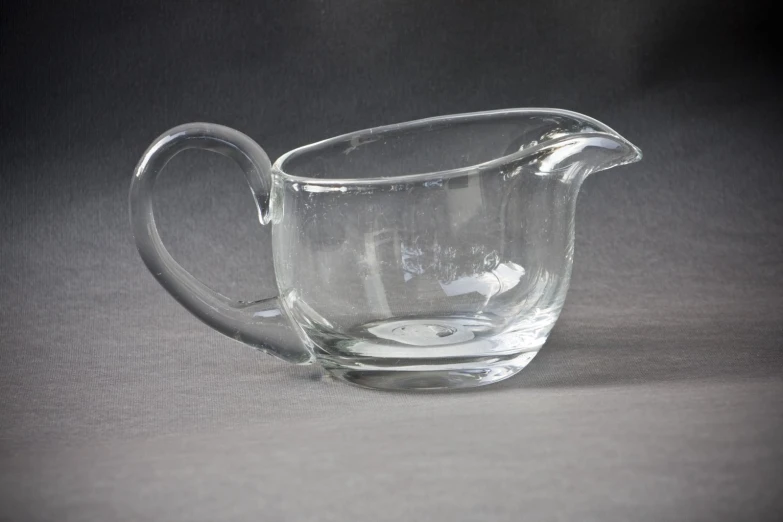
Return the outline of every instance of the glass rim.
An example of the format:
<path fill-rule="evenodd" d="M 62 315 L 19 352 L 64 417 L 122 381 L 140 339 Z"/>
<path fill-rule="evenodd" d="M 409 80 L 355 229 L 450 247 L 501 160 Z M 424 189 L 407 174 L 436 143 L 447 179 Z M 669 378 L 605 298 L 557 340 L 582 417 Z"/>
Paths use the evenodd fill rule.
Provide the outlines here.
<path fill-rule="evenodd" d="M 641 158 L 641 151 L 608 126 L 595 119 L 580 113 L 568 110 L 549 108 L 516 108 L 463 113 L 424 118 L 400 123 L 384 125 L 347 133 L 298 147 L 280 156 L 272 166 L 272 173 L 292 182 L 317 185 L 380 185 L 427 181 L 435 179 L 445 179 L 457 176 L 473 174 L 505 164 L 573 139 L 577 136 L 584 138 L 592 136 L 599 137 L 608 135 L 623 142 L 636 151 L 638 158 Z M 374 135 L 409 130 L 425 129 L 428 125 L 452 122 L 468 122 L 472 120 L 480 120 L 488 117 L 509 115 L 566 116 L 580 120 L 595 127 L 598 131 L 590 132 L 568 133 L 558 137 L 549 139 L 531 147 L 484 162 L 462 167 L 436 171 L 364 178 L 332 178 L 301 176 L 288 173 L 283 169 L 286 162 L 307 153 L 316 152 L 343 142 L 349 144 Z"/>

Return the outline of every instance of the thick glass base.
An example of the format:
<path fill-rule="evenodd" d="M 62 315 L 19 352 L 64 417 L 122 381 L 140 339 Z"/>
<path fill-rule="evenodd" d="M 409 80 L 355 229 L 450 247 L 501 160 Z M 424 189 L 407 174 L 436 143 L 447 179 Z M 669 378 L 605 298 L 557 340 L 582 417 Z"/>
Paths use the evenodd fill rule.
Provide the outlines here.
<path fill-rule="evenodd" d="M 508 355 L 474 358 L 454 358 L 446 362 L 435 360 L 420 359 L 410 360 L 410 365 L 402 364 L 399 358 L 392 361 L 375 358 L 368 358 L 352 361 L 348 358 L 319 357 L 320 362 L 330 375 L 339 380 L 367 388 L 390 390 L 439 390 L 471 388 L 495 383 L 511 377 L 523 369 L 537 355 L 537 350 Z"/>

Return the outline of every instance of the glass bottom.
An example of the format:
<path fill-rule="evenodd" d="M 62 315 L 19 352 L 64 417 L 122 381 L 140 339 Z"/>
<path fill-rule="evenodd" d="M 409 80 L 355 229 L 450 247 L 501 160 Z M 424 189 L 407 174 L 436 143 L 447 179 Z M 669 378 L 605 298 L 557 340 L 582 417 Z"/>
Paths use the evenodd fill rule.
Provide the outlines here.
<path fill-rule="evenodd" d="M 538 350 L 506 355 L 475 358 L 451 358 L 448 363 L 441 360 L 414 359 L 410 360 L 370 358 L 363 357 L 358 361 L 350 361 L 349 358 L 319 357 L 320 362 L 330 375 L 339 380 L 366 388 L 389 390 L 441 390 L 470 388 L 492 384 L 509 378 L 521 371 L 537 354 Z"/>

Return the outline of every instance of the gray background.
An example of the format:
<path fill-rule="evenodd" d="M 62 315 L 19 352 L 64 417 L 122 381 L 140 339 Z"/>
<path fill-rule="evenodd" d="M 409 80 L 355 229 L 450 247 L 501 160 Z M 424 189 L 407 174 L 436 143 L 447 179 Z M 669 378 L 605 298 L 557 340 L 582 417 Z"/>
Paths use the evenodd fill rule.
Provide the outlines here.
<path fill-rule="evenodd" d="M 678 520 L 776 520 L 783 505 L 783 200 L 780 77 L 773 16 L 760 4 L 665 0 L 641 3 L 556 1 L 543 3 L 358 1 L 334 2 L 123 2 L 3 5 L 0 175 L 0 519 L 17 520 Z M 482 390 L 447 394 L 407 394 L 369 391 L 332 382 L 313 367 L 290 366 L 223 338 L 190 316 L 156 284 L 137 257 L 127 222 L 127 187 L 136 160 L 156 135 L 179 123 L 201 119 L 233 126 L 255 138 L 273 158 L 297 145 L 369 126 L 450 113 L 523 106 L 575 109 L 608 123 L 645 151 L 643 162 L 588 178 L 578 203 L 576 261 L 566 308 L 545 349 L 519 377 Z M 174 159 L 159 186 L 159 213 L 165 240 L 182 264 L 215 288 L 239 299 L 273 294 L 268 230 L 258 225 L 241 173 L 226 159 L 195 151 Z"/>

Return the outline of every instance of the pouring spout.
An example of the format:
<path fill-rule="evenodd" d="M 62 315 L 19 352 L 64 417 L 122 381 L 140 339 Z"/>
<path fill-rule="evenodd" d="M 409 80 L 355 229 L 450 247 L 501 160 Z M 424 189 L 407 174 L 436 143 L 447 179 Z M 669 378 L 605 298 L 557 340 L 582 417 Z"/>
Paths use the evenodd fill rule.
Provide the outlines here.
<path fill-rule="evenodd" d="M 642 153 L 640 149 L 616 133 L 598 132 L 582 132 L 559 137 L 544 144 L 538 152 L 534 154 L 536 166 L 539 175 L 559 175 L 563 181 L 583 180 L 587 176 L 593 173 L 636 162 L 642 159 Z"/>
<path fill-rule="evenodd" d="M 636 162 L 642 159 L 642 153 L 640 149 L 611 128 L 597 120 L 584 115 L 567 111 L 558 111 L 556 115 L 550 116 L 545 119 L 549 125 L 543 128 L 543 134 L 530 144 L 535 147 L 523 146 L 520 150 L 527 150 L 529 162 L 528 166 L 533 168 L 539 175 L 559 176 L 562 181 L 580 181 L 590 174 L 611 168 Z"/>

